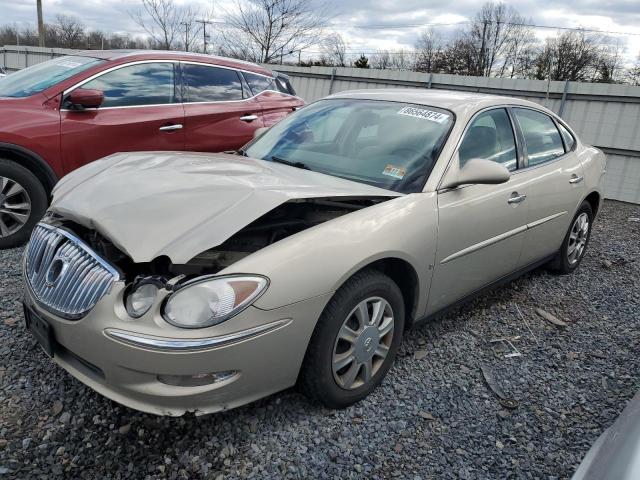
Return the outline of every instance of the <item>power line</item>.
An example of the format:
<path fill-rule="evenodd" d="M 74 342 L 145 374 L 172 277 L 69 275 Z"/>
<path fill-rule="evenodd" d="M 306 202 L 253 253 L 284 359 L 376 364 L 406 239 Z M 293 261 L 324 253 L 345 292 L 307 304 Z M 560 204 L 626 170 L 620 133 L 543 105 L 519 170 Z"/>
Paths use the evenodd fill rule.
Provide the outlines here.
<path fill-rule="evenodd" d="M 368 29 L 389 30 L 405 28 L 419 28 L 434 27 L 457 26 L 473 23 L 473 21 L 459 21 L 461 22 L 443 23 L 407 24 L 382 24 L 360 25 L 330 25 L 329 28 L 334 29 Z M 571 31 L 579 31 L 593 33 L 620 35 L 640 36 L 640 33 L 612 31 L 593 29 L 578 27 L 564 27 L 548 25 L 543 25 L 531 23 L 500 22 L 501 25 L 506 25 L 528 27 L 542 29 L 562 30 Z M 488 24 L 494 23 L 493 21 L 489 20 L 485 22 Z"/>

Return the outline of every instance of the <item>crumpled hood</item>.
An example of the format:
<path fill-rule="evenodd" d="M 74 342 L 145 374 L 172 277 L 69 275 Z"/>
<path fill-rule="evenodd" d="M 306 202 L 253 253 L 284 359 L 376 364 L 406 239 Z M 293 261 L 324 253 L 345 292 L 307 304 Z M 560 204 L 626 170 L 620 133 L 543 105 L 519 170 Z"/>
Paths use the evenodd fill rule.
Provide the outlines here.
<path fill-rule="evenodd" d="M 219 245 L 242 228 L 271 210 L 291 199 L 361 196 L 394 197 L 402 194 L 351 181 L 271 162 L 224 154 L 207 154 L 180 152 L 141 152 L 137 153 L 119 153 L 91 163 L 63 178 L 54 189 L 50 210 L 82 225 L 96 230 L 109 239 L 136 262 L 147 262 L 164 254 L 177 264 L 185 263 L 201 252 Z"/>

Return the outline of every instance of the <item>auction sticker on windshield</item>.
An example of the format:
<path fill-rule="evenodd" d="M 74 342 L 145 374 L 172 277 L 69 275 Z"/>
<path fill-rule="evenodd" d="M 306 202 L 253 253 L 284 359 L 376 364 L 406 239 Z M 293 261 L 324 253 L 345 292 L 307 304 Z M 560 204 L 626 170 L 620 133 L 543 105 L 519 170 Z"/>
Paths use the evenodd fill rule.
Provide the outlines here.
<path fill-rule="evenodd" d="M 406 169 L 388 164 L 385 168 L 381 174 L 389 176 L 402 180 L 406 173 Z"/>
<path fill-rule="evenodd" d="M 398 111 L 398 114 L 405 115 L 428 120 L 433 121 L 439 123 L 445 123 L 449 119 L 449 115 L 444 113 L 434 111 L 426 109 L 422 109 L 414 107 L 404 107 Z"/>

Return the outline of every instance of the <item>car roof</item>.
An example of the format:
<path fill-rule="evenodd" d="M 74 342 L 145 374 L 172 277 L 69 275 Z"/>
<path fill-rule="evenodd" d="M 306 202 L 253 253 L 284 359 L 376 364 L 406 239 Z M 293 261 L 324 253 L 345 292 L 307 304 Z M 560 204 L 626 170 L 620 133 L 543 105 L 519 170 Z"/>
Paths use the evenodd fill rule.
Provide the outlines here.
<path fill-rule="evenodd" d="M 473 92 L 435 89 L 388 88 L 380 89 L 354 90 L 337 93 L 327 98 L 346 98 L 391 101 L 409 103 L 442 108 L 458 113 L 466 113 L 495 105 L 519 105 L 536 108 L 547 112 L 552 113 L 542 106 L 534 102 L 512 97 L 477 93 Z"/>
<path fill-rule="evenodd" d="M 202 63 L 209 63 L 213 65 L 220 65 L 239 69 L 257 73 L 264 75 L 273 76 L 271 71 L 254 63 L 231 58 L 190 52 L 159 50 L 126 50 L 86 50 L 72 53 L 69 55 L 91 57 L 111 61 L 116 61 L 125 59 L 130 60 L 161 60 L 165 59 L 189 61 L 196 61 Z"/>

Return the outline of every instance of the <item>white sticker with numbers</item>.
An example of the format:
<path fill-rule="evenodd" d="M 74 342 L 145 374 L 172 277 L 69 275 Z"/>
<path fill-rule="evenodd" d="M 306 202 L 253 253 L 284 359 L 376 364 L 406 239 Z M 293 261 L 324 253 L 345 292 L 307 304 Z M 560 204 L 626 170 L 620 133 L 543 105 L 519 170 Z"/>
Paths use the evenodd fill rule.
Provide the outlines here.
<path fill-rule="evenodd" d="M 403 115 L 411 116 L 417 118 L 433 121 L 441 124 L 447 122 L 449 118 L 449 114 L 434 111 L 430 110 L 413 107 L 404 107 L 398 111 L 398 114 Z"/>

